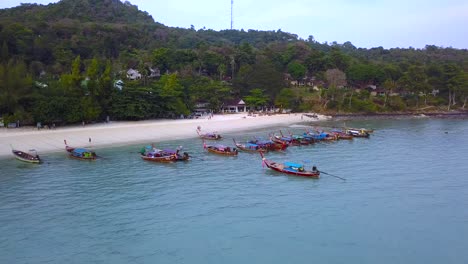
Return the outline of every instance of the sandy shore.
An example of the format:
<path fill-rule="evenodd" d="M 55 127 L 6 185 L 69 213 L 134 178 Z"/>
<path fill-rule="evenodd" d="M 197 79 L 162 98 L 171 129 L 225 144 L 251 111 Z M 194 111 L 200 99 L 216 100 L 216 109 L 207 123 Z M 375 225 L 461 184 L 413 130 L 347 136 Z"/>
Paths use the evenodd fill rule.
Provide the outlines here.
<path fill-rule="evenodd" d="M 167 140 L 171 140 L 197 137 L 196 130 L 199 125 L 204 132 L 209 132 L 216 131 L 221 134 L 228 132 L 236 132 L 265 127 L 294 124 L 304 121 L 324 120 L 329 117 L 318 115 L 318 118 L 312 118 L 299 114 L 287 114 L 268 116 L 260 116 L 252 117 L 245 114 L 230 114 L 226 115 L 216 115 L 212 118 L 176 120 L 165 120 L 130 122 L 114 122 L 103 124 L 58 128 L 54 130 L 40 130 L 30 127 L 15 129 L 0 129 L 0 158 L 11 155 L 11 145 L 16 149 L 23 150 L 35 149 L 40 153 L 47 153 L 64 151 L 64 138 L 70 146 L 80 146 L 84 147 L 89 146 L 89 138 L 92 138 L 92 144 L 93 148 L 114 145 L 123 145 L 139 143 L 161 142 Z"/>

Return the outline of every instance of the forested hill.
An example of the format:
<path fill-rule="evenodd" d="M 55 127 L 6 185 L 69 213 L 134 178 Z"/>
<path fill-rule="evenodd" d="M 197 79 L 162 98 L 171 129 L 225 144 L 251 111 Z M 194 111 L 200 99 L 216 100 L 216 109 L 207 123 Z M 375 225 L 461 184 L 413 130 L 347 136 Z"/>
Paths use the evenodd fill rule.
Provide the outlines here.
<path fill-rule="evenodd" d="M 149 51 L 161 47 L 167 47 L 183 49 L 198 49 L 200 45 L 221 46 L 230 46 L 248 43 L 258 49 L 264 48 L 274 43 L 292 43 L 303 42 L 313 49 L 323 52 L 328 52 L 337 47 L 344 53 L 361 60 L 390 62 L 413 61 L 425 63 L 431 60 L 462 62 L 468 58 L 468 51 L 449 48 L 444 48 L 428 45 L 425 49 L 419 50 L 411 48 L 407 49 L 393 48 L 388 50 L 381 47 L 368 49 L 356 47 L 350 42 L 340 44 L 335 42 L 327 43 L 320 43 L 314 40 L 312 36 L 305 40 L 301 40 L 296 34 L 281 31 L 233 30 L 226 30 L 216 31 L 208 29 L 196 29 L 173 28 L 154 21 L 153 17 L 128 1 L 123 2 L 119 0 L 63 0 L 56 3 L 47 5 L 29 4 L 22 4 L 18 7 L 6 9 L 0 9 L 0 37 L 6 41 L 11 55 L 19 55 L 28 62 L 37 61 L 42 61 L 49 65 L 53 60 L 50 53 L 56 47 L 71 48 L 73 55 L 79 55 L 83 58 L 91 58 L 97 56 L 104 56 L 114 59 L 118 58 L 121 52 L 140 50 Z M 71 58 L 56 58 L 63 61 L 67 59 L 71 63 Z"/>
<path fill-rule="evenodd" d="M 34 121 L 70 123 L 74 122 L 99 120 L 108 115 L 118 119 L 140 119 L 187 114 L 195 108 L 196 102 L 207 101 L 211 110 L 220 111 L 226 99 L 242 98 L 253 108 L 274 105 L 298 110 L 362 112 L 397 111 L 420 106 L 423 99 L 425 105 L 461 107 L 460 101 L 466 103 L 466 87 L 468 83 L 468 51 L 427 45 L 424 49 L 404 48 L 384 49 L 380 47 L 368 49 L 356 47 L 351 43 L 320 43 L 311 36 L 304 40 L 294 34 L 277 30 L 268 31 L 248 30 L 220 30 L 171 27 L 157 22 L 158 18 L 154 18 L 128 1 L 110 0 L 63 0 L 57 3 L 46 5 L 26 4 L 13 8 L 0 10 L 0 116 Z M 378 88 L 385 98 L 369 97 L 367 93 L 354 94 L 355 89 L 370 86 Z M 136 78 L 126 76 L 129 69 L 137 69 Z M 112 83 L 120 79 L 126 84 L 117 89 Z M 420 94 L 427 95 L 436 90 L 440 92 L 436 96 L 420 98 Z M 390 97 L 391 94 L 406 95 L 401 97 Z"/>
<path fill-rule="evenodd" d="M 139 11 L 137 7 L 128 2 L 123 3 L 119 0 L 63 0 L 57 3 L 45 6 L 36 4 L 22 4 L 18 7 L 0 10 L 0 19 L 3 21 L 15 21 L 24 23 L 57 22 L 64 20 L 77 20 L 80 22 L 87 22 L 135 24 L 154 24 L 153 18 L 146 12 Z"/>

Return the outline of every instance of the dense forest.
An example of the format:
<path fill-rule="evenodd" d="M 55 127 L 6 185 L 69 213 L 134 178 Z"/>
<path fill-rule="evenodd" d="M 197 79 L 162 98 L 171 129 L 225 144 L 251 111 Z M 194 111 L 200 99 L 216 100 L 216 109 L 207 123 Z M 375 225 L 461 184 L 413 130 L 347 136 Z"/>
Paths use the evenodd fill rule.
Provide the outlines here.
<path fill-rule="evenodd" d="M 281 109 L 330 113 L 357 112 L 362 113 L 465 109 L 468 96 L 468 50 L 427 45 L 424 49 L 404 48 L 385 49 L 381 47 L 368 49 L 355 47 L 352 43 L 318 43 L 313 36 L 302 40 L 297 35 L 281 31 L 231 30 L 189 29 L 169 27 L 154 21 L 152 17 L 127 1 L 111 0 L 63 0 L 57 3 L 46 5 L 26 4 L 13 8 L 0 10 L 0 115 L 6 123 L 18 120 L 31 124 L 36 122 L 60 124 L 101 121 L 108 116 L 115 120 L 137 120 L 153 118 L 172 118 L 192 113 L 198 103 L 203 102 L 213 111 L 219 111 L 228 99 L 243 99 L 251 109 L 275 106 Z"/>

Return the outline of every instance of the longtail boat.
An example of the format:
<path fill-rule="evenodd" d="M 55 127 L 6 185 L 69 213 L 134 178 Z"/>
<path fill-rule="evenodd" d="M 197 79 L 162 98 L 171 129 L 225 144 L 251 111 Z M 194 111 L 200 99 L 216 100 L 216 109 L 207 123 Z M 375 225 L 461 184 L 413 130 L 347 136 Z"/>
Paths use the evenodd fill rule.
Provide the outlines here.
<path fill-rule="evenodd" d="M 156 162 L 162 162 L 164 163 L 180 161 L 188 161 L 190 158 L 189 154 L 186 151 L 182 154 L 179 153 L 180 149 L 175 150 L 171 149 L 166 149 L 162 150 L 154 148 L 154 146 L 146 146 L 140 151 L 141 157 L 143 160 Z"/>
<path fill-rule="evenodd" d="M 290 136 L 293 140 L 297 142 L 301 145 L 306 145 L 313 144 L 315 141 L 310 137 L 305 137 L 301 135 L 295 135 L 288 131 Z"/>
<path fill-rule="evenodd" d="M 69 151 L 69 156 L 72 158 L 82 160 L 96 160 L 98 156 L 96 154 L 94 151 L 84 148 L 73 148 L 73 150 L 71 151 Z"/>
<path fill-rule="evenodd" d="M 228 156 L 236 156 L 238 155 L 238 151 L 236 148 L 232 148 L 228 146 L 218 144 L 214 145 L 206 145 L 204 141 L 203 143 L 204 149 L 205 149 L 209 152 L 216 154 Z"/>
<path fill-rule="evenodd" d="M 290 162 L 279 163 L 269 160 L 264 157 L 263 153 L 259 152 L 262 158 L 262 164 L 273 170 L 283 173 L 288 174 L 306 177 L 317 178 L 319 178 L 320 174 L 320 173 L 314 165 L 311 171 L 304 169 L 304 165 L 296 163 Z"/>
<path fill-rule="evenodd" d="M 266 152 L 269 150 L 257 144 L 248 142 L 244 144 L 238 143 L 237 143 L 235 139 L 233 139 L 234 143 L 238 149 L 247 152 Z"/>
<path fill-rule="evenodd" d="M 359 130 L 347 129 L 346 132 L 347 134 L 352 136 L 355 137 L 360 137 L 367 138 L 371 135 L 365 130 Z"/>
<path fill-rule="evenodd" d="M 31 163 L 35 163 L 37 164 L 42 162 L 42 161 L 36 151 L 36 150 L 33 149 L 26 152 L 18 150 L 12 149 L 12 152 L 16 159 L 17 159 L 24 162 Z"/>
<path fill-rule="evenodd" d="M 309 135 L 313 138 L 318 141 L 333 141 L 338 139 L 338 137 L 336 135 L 322 131 L 316 131 L 316 133 L 308 131 L 307 134 L 308 135 Z"/>
<path fill-rule="evenodd" d="M 354 138 L 353 136 L 348 134 L 341 130 L 337 129 L 332 129 L 331 132 L 332 134 L 336 135 L 338 139 L 351 140 Z"/>
<path fill-rule="evenodd" d="M 255 138 L 247 142 L 259 145 L 261 147 L 266 149 L 270 151 L 281 151 L 285 150 L 288 146 L 288 144 L 284 143 L 280 143 L 274 142 L 271 140 L 259 139 Z"/>
<path fill-rule="evenodd" d="M 287 137 L 283 137 L 275 135 L 272 135 L 270 138 L 270 140 L 278 144 L 282 144 L 290 146 L 298 146 L 301 145 L 297 142 L 293 142 L 293 140 L 291 138 Z"/>
<path fill-rule="evenodd" d="M 354 128 L 346 127 L 346 125 L 345 123 L 343 128 L 346 132 L 346 130 L 354 130 L 364 132 L 370 134 L 374 132 L 374 129 L 358 128 Z"/>
<path fill-rule="evenodd" d="M 219 134 L 215 132 L 207 133 L 201 133 L 201 131 L 200 129 L 196 129 L 197 133 L 201 139 L 212 140 L 218 140 L 222 139 L 222 136 Z"/>
<path fill-rule="evenodd" d="M 84 148 L 77 148 L 68 146 L 68 145 L 65 139 L 64 141 L 65 145 L 65 150 L 68 152 L 70 157 L 75 159 L 84 160 L 96 160 L 98 157 L 94 151 Z"/>
<path fill-rule="evenodd" d="M 290 134 L 290 136 L 284 136 L 281 130 L 280 131 L 281 137 L 274 135 L 275 138 L 280 142 L 286 142 L 290 145 L 297 146 L 303 145 L 307 145 L 310 143 L 308 142 L 307 142 L 301 138 L 295 137 Z"/>

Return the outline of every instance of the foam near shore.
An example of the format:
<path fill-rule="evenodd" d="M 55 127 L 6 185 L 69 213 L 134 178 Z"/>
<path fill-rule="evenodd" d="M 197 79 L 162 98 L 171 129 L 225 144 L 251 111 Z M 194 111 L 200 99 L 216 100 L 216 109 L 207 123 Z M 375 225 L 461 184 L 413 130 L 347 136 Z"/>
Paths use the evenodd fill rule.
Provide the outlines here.
<path fill-rule="evenodd" d="M 11 146 L 16 149 L 25 151 L 31 149 L 35 149 L 40 153 L 60 152 L 64 150 L 64 139 L 70 146 L 83 147 L 90 146 L 89 139 L 92 138 L 92 144 L 93 148 L 116 145 L 122 145 L 138 143 L 161 142 L 167 140 L 172 140 L 197 137 L 196 130 L 199 125 L 204 132 L 209 132 L 216 131 L 221 134 L 228 132 L 235 132 L 266 127 L 292 124 L 307 121 L 317 121 L 329 118 L 319 114 L 315 119 L 299 113 L 297 114 L 283 114 L 267 116 L 248 116 L 245 114 L 237 114 L 215 115 L 211 118 L 193 119 L 167 120 L 140 121 L 134 122 L 114 122 L 80 126 L 58 128 L 53 130 L 44 129 L 40 130 L 30 127 L 11 129 L 0 129 L 0 157 L 11 156 Z"/>

